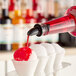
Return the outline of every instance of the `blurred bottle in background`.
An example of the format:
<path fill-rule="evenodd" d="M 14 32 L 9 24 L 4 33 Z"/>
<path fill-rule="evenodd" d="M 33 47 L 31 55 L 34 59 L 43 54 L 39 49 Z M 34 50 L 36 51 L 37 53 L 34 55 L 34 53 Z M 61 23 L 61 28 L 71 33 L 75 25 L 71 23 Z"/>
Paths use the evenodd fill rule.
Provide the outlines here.
<path fill-rule="evenodd" d="M 9 11 L 9 16 L 11 19 L 14 18 L 14 11 L 15 5 L 14 4 L 14 0 L 9 0 L 9 9 L 8 7 Z"/>
<path fill-rule="evenodd" d="M 37 23 L 43 23 L 47 21 L 44 15 L 44 9 L 45 5 L 43 5 L 45 0 L 38 0 L 37 13 Z"/>
<path fill-rule="evenodd" d="M 2 7 L 2 12 L 1 25 L 1 32 L 2 36 L 1 34 L 2 39 L 1 37 L 2 41 L 0 45 L 1 46 L 0 50 L 12 51 L 10 50 L 12 50 L 12 46 L 13 34 L 13 26 L 11 24 L 11 20 L 9 16 L 8 7 L 8 0 L 3 0 L 2 3 L 3 4 Z"/>
<path fill-rule="evenodd" d="M 33 8 L 32 10 L 33 6 L 32 0 L 27 0 L 26 5 L 27 3 L 26 10 L 26 17 L 25 15 L 26 24 L 25 22 L 27 30 L 26 33 L 27 36 L 27 31 L 34 26 L 35 23 L 36 25 L 37 21 L 33 14 Z M 29 44 L 33 44 L 35 41 L 35 37 L 30 37 Z M 25 43 L 27 41 L 26 39 Z"/>
<path fill-rule="evenodd" d="M 1 21 L 2 11 L 2 1 L 0 1 L 0 23 L 1 25 Z"/>
<path fill-rule="evenodd" d="M 2 43 L 2 38 L 1 40 L 2 36 L 1 35 L 2 35 L 1 28 L 1 22 L 2 10 L 2 1 L 0 1 L 0 44 Z M 0 47 L 1 49 L 1 44 Z"/>
<path fill-rule="evenodd" d="M 25 20 L 21 15 L 21 0 L 15 0 L 15 5 L 14 18 L 12 19 L 12 23 L 14 27 L 14 41 L 12 45 L 12 49 L 15 50 L 23 46 L 24 39 L 23 36 L 24 26 Z"/>
<path fill-rule="evenodd" d="M 60 5 L 59 10 L 59 17 L 63 16 L 68 8 L 69 8 L 74 5 L 74 1 L 76 0 L 69 0 L 71 1 L 67 0 L 66 1 L 64 0 L 60 0 L 59 3 L 59 7 Z"/>
<path fill-rule="evenodd" d="M 55 17 L 59 17 L 59 6 L 60 8 L 59 1 L 61 0 L 54 0 L 54 4 L 55 10 L 54 8 L 55 13 Z"/>
<path fill-rule="evenodd" d="M 33 10 L 32 10 L 32 1 L 31 0 L 27 0 L 27 6 L 26 6 L 26 15 L 25 15 L 26 24 L 30 24 L 29 26 L 32 26 L 33 27 L 33 23 L 36 23 L 36 18 L 33 16 Z M 31 24 L 32 24 L 32 25 Z"/>
<path fill-rule="evenodd" d="M 27 0 L 21 0 L 21 11 L 22 17 L 26 18 L 25 17 L 26 15 L 26 10 L 27 2 L 26 4 Z"/>
<path fill-rule="evenodd" d="M 48 9 L 47 7 L 48 13 L 48 18 L 47 16 L 48 20 L 48 21 L 53 19 L 56 18 L 55 15 L 55 9 L 54 0 L 48 0 Z"/>

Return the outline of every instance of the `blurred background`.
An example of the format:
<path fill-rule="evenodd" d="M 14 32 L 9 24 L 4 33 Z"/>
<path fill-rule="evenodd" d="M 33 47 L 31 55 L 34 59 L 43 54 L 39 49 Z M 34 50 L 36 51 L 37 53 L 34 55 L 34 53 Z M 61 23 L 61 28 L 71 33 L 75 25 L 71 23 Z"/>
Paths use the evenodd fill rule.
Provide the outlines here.
<path fill-rule="evenodd" d="M 69 0 L 71 1 L 67 0 L 0 0 L 0 51 L 13 51 L 21 47 L 26 46 L 27 35 L 27 31 L 31 28 L 37 23 L 43 23 L 50 20 L 60 17 L 64 16 L 65 13 L 68 8 L 75 5 L 76 4 L 76 0 Z M 76 47 L 76 38 L 72 36 L 68 33 L 63 33 L 61 34 L 52 34 L 52 35 L 50 34 L 46 36 L 38 37 L 34 36 L 29 38 L 31 39 L 30 40 L 29 45 L 34 43 L 39 44 L 43 42 L 50 43 L 54 42 L 57 43 L 62 46 L 67 47 Z"/>

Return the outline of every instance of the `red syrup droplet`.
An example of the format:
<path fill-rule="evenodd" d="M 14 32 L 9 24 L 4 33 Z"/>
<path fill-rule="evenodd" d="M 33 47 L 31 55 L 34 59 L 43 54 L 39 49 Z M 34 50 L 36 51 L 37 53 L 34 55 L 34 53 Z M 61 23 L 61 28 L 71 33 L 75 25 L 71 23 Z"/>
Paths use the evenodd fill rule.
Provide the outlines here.
<path fill-rule="evenodd" d="M 19 61 L 28 61 L 31 54 L 32 54 L 32 50 L 28 47 L 29 40 L 29 36 L 27 36 L 27 46 L 22 48 L 19 48 L 19 49 L 15 51 L 14 56 L 14 60 Z"/>

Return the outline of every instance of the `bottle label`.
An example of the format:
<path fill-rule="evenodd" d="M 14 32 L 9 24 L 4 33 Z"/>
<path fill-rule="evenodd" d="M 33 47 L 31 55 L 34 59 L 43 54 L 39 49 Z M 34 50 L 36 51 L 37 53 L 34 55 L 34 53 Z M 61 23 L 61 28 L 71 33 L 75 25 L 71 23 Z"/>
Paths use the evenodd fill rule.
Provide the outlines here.
<path fill-rule="evenodd" d="M 1 26 L 1 23 L 0 25 L 0 44 L 1 44 L 3 40 L 3 35 L 2 37 L 3 33 L 3 30 Z"/>
<path fill-rule="evenodd" d="M 4 44 L 11 44 L 13 41 L 13 25 L 11 24 L 5 24 L 1 26 L 1 40 L 2 38 L 1 43 Z"/>
<path fill-rule="evenodd" d="M 25 25 L 23 24 L 19 25 L 21 24 L 18 24 L 14 26 L 14 42 L 17 43 L 24 43 L 27 38 L 27 29 Z"/>

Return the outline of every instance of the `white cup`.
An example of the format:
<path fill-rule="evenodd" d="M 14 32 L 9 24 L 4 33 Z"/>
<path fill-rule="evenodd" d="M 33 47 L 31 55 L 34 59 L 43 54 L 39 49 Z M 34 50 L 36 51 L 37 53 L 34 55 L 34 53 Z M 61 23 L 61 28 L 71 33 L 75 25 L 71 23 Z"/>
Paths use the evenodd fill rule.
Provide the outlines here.
<path fill-rule="evenodd" d="M 34 76 L 35 71 L 38 63 L 38 58 L 37 60 L 29 61 L 18 61 L 12 60 L 13 63 L 17 73 L 19 76 Z"/>
<path fill-rule="evenodd" d="M 55 57 L 55 54 L 51 55 L 50 55 L 47 63 L 45 69 L 46 76 L 53 76 L 54 69 L 53 69 Z"/>
<path fill-rule="evenodd" d="M 45 67 L 46 65 L 48 60 L 48 56 L 44 56 L 46 57 L 38 57 L 39 61 L 35 72 L 34 76 L 46 76 L 45 73 L 44 69 L 45 71 Z"/>
<path fill-rule="evenodd" d="M 57 72 L 61 70 L 62 66 L 62 62 L 65 54 L 65 49 L 60 46 L 57 44 L 54 43 L 52 44 L 55 49 L 56 55 L 54 65 L 54 71 L 55 75 L 54 73 L 55 76 Z"/>
<path fill-rule="evenodd" d="M 53 76 L 54 69 L 53 69 L 55 58 L 56 55 L 54 47 L 53 48 L 52 44 L 46 43 L 42 43 L 42 45 L 46 48 L 48 56 L 49 56 L 47 64 L 45 68 L 45 70 L 46 76 Z"/>
<path fill-rule="evenodd" d="M 54 72 L 59 71 L 61 68 L 62 70 L 62 63 L 64 55 L 65 54 L 57 54 L 55 59 L 54 68 Z"/>
<path fill-rule="evenodd" d="M 39 59 L 39 61 L 35 72 L 34 76 L 45 76 L 45 72 L 44 72 L 48 59 L 48 57 L 45 47 L 44 47 L 40 44 L 34 44 L 29 47 L 34 51 L 35 51 L 36 54 L 38 59 Z"/>

